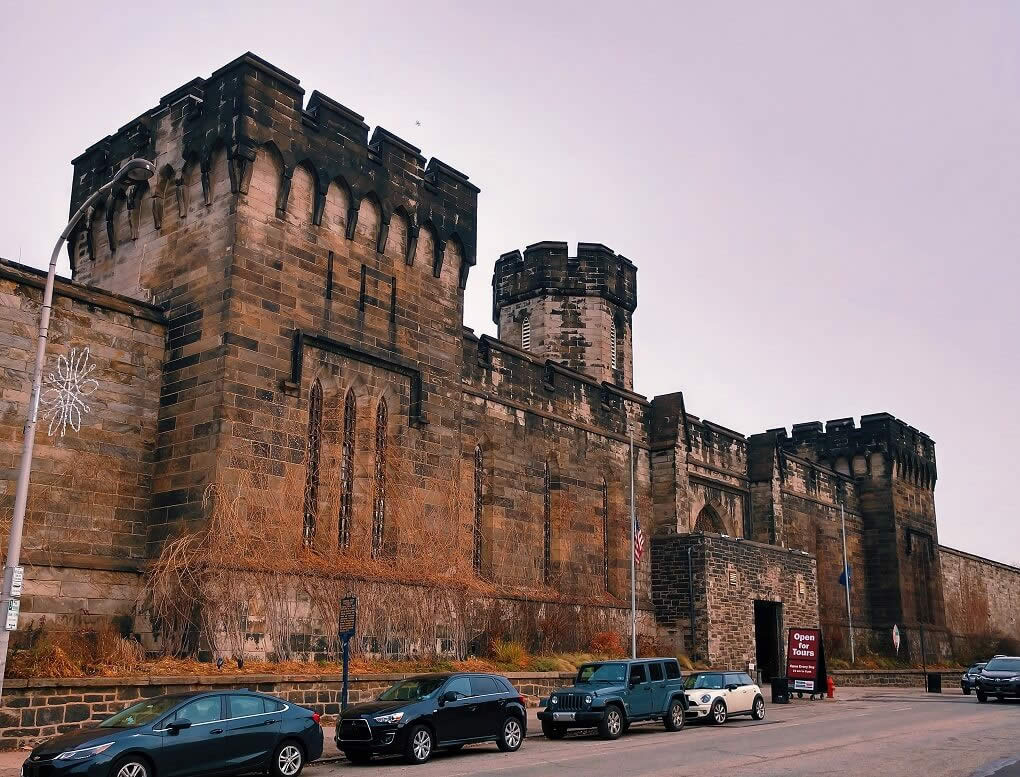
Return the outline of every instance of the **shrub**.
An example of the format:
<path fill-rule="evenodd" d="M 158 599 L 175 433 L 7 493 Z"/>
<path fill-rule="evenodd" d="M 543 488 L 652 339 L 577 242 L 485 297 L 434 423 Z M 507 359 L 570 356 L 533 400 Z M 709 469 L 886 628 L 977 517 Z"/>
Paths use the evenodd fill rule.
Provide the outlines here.
<path fill-rule="evenodd" d="M 519 668 L 523 668 L 527 665 L 528 659 L 527 651 L 521 643 L 515 641 L 505 640 L 494 640 L 490 643 L 489 654 L 493 661 L 499 664 Z"/>
<path fill-rule="evenodd" d="M 137 641 L 125 638 L 109 621 L 90 623 L 80 616 L 73 619 L 66 629 L 58 630 L 50 626 L 29 627 L 22 636 L 23 648 L 12 651 L 8 667 L 8 677 L 52 677 L 57 678 L 105 675 L 139 669 L 144 661 L 144 651 Z"/>
<path fill-rule="evenodd" d="M 609 631 L 603 631 L 597 633 L 593 636 L 589 645 L 589 650 L 594 654 L 612 658 L 621 657 L 625 655 L 625 651 L 621 637 L 617 632 Z"/>

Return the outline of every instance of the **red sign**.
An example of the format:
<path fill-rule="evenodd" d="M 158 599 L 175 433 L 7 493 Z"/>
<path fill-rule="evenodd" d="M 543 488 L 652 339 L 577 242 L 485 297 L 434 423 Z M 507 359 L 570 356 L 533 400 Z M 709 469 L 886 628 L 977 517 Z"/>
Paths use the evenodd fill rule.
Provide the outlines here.
<path fill-rule="evenodd" d="M 821 634 L 819 629 L 805 628 L 790 628 L 789 635 L 787 665 L 787 674 L 789 678 L 814 681 L 818 678 L 819 660 L 821 649 Z"/>

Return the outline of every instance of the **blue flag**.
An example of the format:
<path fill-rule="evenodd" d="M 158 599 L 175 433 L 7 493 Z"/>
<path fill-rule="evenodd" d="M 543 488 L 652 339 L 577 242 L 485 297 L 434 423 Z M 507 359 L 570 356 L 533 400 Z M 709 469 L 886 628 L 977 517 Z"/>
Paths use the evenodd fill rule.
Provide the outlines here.
<path fill-rule="evenodd" d="M 839 584 L 845 587 L 848 586 L 849 581 L 851 576 L 851 567 L 848 563 L 839 578 Z"/>

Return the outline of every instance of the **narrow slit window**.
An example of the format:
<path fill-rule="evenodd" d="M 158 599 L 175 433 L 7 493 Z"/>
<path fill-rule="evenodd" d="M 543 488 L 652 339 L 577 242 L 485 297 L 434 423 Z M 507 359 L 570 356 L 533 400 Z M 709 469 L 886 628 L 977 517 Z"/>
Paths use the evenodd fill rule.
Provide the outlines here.
<path fill-rule="evenodd" d="M 550 490 L 551 486 L 550 469 L 547 461 L 544 466 L 544 518 L 543 541 L 543 582 L 548 584 L 550 580 L 551 564 L 551 494 Z"/>
<path fill-rule="evenodd" d="M 317 378 L 309 391 L 309 416 L 306 449 L 306 478 L 304 498 L 303 543 L 310 546 L 314 540 L 320 475 L 319 466 L 321 447 L 321 436 L 323 392 L 321 383 Z"/>
<path fill-rule="evenodd" d="M 523 350 L 530 350 L 531 346 L 531 331 L 530 316 L 526 316 L 522 319 L 521 326 L 521 346 Z"/>
<path fill-rule="evenodd" d="M 610 337 L 610 346 L 611 368 L 615 370 L 618 369 L 618 357 L 617 334 L 617 329 L 615 321 L 611 322 Z"/>
<path fill-rule="evenodd" d="M 378 406 L 376 421 L 375 491 L 375 496 L 373 508 L 372 539 L 371 555 L 374 559 L 381 555 L 383 546 L 386 500 L 386 431 L 388 414 L 385 399 L 381 399 Z"/>
<path fill-rule="evenodd" d="M 606 479 L 602 479 L 602 503 L 603 567 L 603 584 L 605 592 L 610 592 L 610 584 L 609 551 L 610 547 L 609 538 L 609 506 L 608 487 Z"/>
<path fill-rule="evenodd" d="M 340 509 L 338 528 L 338 544 L 340 548 L 347 548 L 350 544 L 353 499 L 354 477 L 354 461 L 356 438 L 356 399 L 353 390 L 348 390 L 346 397 L 344 407 L 342 447 L 341 462 L 341 486 Z"/>
<path fill-rule="evenodd" d="M 474 454 L 474 509 L 473 542 L 472 562 L 475 573 L 480 575 L 482 564 L 482 531 L 483 467 L 482 451 L 480 446 L 476 446 Z"/>

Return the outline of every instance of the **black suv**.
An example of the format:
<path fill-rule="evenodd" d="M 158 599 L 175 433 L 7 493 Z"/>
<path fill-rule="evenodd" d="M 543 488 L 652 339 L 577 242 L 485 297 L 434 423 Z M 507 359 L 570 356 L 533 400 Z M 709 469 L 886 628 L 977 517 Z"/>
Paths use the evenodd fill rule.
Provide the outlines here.
<path fill-rule="evenodd" d="M 987 662 L 976 679 L 976 695 L 979 702 L 986 702 L 989 696 L 994 696 L 1001 700 L 1006 697 L 1020 697 L 1020 657 L 1012 656 L 996 656 Z"/>
<path fill-rule="evenodd" d="M 342 712 L 336 727 L 336 745 L 352 763 L 365 763 L 375 754 L 403 754 L 409 763 L 419 764 L 428 760 L 436 749 L 458 750 L 466 744 L 495 741 L 501 751 L 511 752 L 519 749 L 526 735 L 527 719 L 525 700 L 504 676 L 486 674 L 458 673 L 421 675 L 403 680 L 383 692 L 376 701 L 352 705 Z"/>

